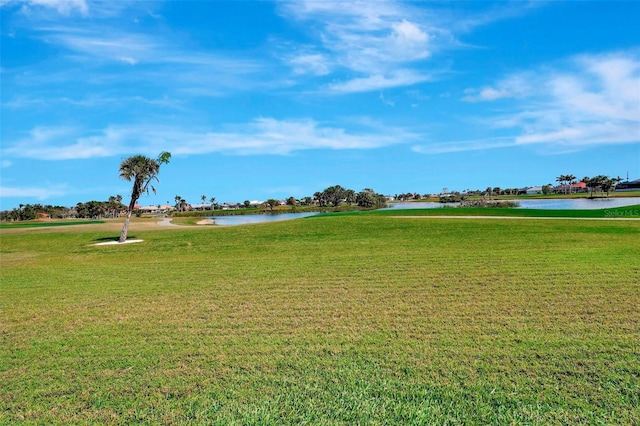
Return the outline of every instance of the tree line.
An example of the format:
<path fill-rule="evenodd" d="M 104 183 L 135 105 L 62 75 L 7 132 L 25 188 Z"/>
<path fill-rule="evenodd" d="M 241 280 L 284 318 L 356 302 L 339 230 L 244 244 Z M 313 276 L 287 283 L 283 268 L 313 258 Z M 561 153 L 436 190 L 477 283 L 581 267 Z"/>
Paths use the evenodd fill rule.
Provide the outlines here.
<path fill-rule="evenodd" d="M 156 190 L 150 183 L 158 180 L 160 165 L 168 163 L 171 154 L 163 152 L 156 160 L 141 156 L 134 156 L 127 159 L 120 164 L 120 178 L 134 182 L 131 200 L 128 207 L 122 203 L 123 197 L 119 195 L 109 197 L 107 201 L 96 201 L 80 202 L 74 207 L 70 207 L 36 204 L 22 204 L 10 211 L 0 211 L 0 220 L 5 221 L 31 220 L 44 217 L 55 218 L 115 218 L 127 213 L 128 219 L 132 213 L 141 214 L 134 208 L 138 199 L 143 193 Z M 363 208 L 380 208 L 387 205 L 387 196 L 375 192 L 372 188 L 366 188 L 359 192 L 338 185 L 334 185 L 308 196 L 298 199 L 294 197 L 287 198 L 284 204 L 291 206 L 304 206 L 337 207 L 341 205 L 351 205 Z M 550 183 L 541 187 L 542 194 L 549 194 L 553 192 L 572 193 L 574 184 L 583 181 L 592 198 L 595 191 L 608 194 L 623 180 L 619 177 L 614 178 L 604 175 L 585 177 L 578 181 L 574 174 L 562 174 L 555 179 L 559 186 L 555 187 Z M 461 193 L 443 188 L 440 198 L 449 201 L 475 196 L 485 198 L 500 195 L 518 195 L 523 193 L 523 188 L 512 188 L 488 187 L 484 190 L 466 190 Z M 399 201 L 419 200 L 430 196 L 412 192 L 395 194 L 394 198 Z M 183 197 L 176 195 L 174 209 L 179 212 L 186 211 L 190 205 Z M 272 210 L 284 202 L 276 199 L 268 199 L 261 205 Z M 216 198 L 203 195 L 200 198 L 204 204 L 208 200 L 212 209 L 221 209 L 220 205 L 216 203 Z M 253 203 L 246 201 L 233 206 L 239 208 L 251 208 Z"/>
<path fill-rule="evenodd" d="M 42 218 L 52 218 L 56 219 L 77 218 L 97 219 L 108 218 L 117 218 L 126 210 L 126 206 L 122 202 L 122 195 L 111 196 L 107 201 L 97 201 L 79 202 L 73 207 L 47 205 L 39 204 L 22 204 L 10 211 L 4 211 L 0 212 L 0 220 L 5 221 L 11 221 L 32 220 Z"/>

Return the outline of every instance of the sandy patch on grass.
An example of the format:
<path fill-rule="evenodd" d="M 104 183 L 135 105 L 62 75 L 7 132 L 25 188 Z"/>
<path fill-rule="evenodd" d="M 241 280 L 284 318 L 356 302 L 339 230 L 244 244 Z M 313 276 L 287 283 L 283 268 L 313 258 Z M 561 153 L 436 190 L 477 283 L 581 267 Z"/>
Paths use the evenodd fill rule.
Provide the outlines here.
<path fill-rule="evenodd" d="M 197 225 L 213 225 L 215 224 L 215 220 L 211 219 L 204 219 L 197 222 Z"/>
<path fill-rule="evenodd" d="M 142 242 L 145 240 L 137 239 L 128 239 L 121 243 L 118 241 L 113 241 L 103 242 L 94 244 L 92 244 L 96 246 L 109 245 L 118 245 L 122 244 L 137 243 Z"/>

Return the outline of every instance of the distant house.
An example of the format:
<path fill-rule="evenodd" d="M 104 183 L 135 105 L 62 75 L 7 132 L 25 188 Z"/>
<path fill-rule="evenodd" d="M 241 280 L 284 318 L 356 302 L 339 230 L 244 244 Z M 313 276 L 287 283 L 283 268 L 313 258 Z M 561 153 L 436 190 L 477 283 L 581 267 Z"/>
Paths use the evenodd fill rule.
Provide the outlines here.
<path fill-rule="evenodd" d="M 628 181 L 619 183 L 615 188 L 615 191 L 636 191 L 640 190 L 640 179 L 637 179 L 633 181 Z"/>
<path fill-rule="evenodd" d="M 149 206 L 136 206 L 135 208 L 145 213 L 156 213 L 160 211 L 160 208 L 156 205 L 154 205 Z"/>
<path fill-rule="evenodd" d="M 241 206 L 237 203 L 229 202 L 225 202 L 221 204 L 221 209 L 224 210 L 234 210 L 239 208 Z"/>
<path fill-rule="evenodd" d="M 526 189 L 526 194 L 529 195 L 542 194 L 543 192 L 542 187 L 540 186 L 535 186 Z"/>
<path fill-rule="evenodd" d="M 587 186 L 585 182 L 578 182 L 568 185 L 561 185 L 554 187 L 553 191 L 556 193 L 575 193 L 588 192 Z"/>
<path fill-rule="evenodd" d="M 135 205 L 134 209 L 140 210 L 145 213 L 163 213 L 165 212 L 174 210 L 174 207 L 167 205 L 159 205 L 161 206 L 155 205 L 143 206 Z"/>
<path fill-rule="evenodd" d="M 200 204 L 191 204 L 191 208 L 194 210 L 211 210 L 212 208 L 212 204 L 204 203 Z"/>

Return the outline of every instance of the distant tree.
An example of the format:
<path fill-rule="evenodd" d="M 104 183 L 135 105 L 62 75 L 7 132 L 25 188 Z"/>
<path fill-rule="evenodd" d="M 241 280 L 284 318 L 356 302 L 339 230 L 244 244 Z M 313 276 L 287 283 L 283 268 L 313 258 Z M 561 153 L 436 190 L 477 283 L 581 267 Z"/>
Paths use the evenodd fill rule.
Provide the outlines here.
<path fill-rule="evenodd" d="M 376 193 L 373 189 L 365 188 L 356 195 L 356 203 L 359 207 L 368 208 L 381 208 L 386 206 L 387 202 L 386 198 L 384 195 Z"/>
<path fill-rule="evenodd" d="M 330 204 L 334 206 L 339 206 L 342 202 L 346 200 L 347 196 L 349 195 L 348 190 L 339 185 L 335 185 L 327 188 L 321 193 L 321 198 L 325 203 L 320 205 L 325 205 Z"/>
<path fill-rule="evenodd" d="M 290 206 L 294 206 L 298 204 L 298 202 L 296 198 L 292 196 L 286 200 L 286 204 Z"/>
<path fill-rule="evenodd" d="M 202 196 L 201 194 L 202 206 L 202 210 L 204 210 L 204 205 L 207 199 L 207 196 L 203 194 Z"/>
<path fill-rule="evenodd" d="M 155 160 L 142 155 L 135 155 L 124 160 L 120 165 L 119 169 L 121 178 L 128 181 L 133 181 L 130 204 L 127 209 L 127 213 L 120 237 L 119 242 L 121 243 L 126 241 L 130 219 L 138 199 L 144 193 L 148 193 L 150 187 L 154 194 L 156 191 L 151 182 L 155 180 L 159 182 L 158 176 L 161 165 L 169 163 L 171 156 L 170 152 L 162 152 Z"/>
<path fill-rule="evenodd" d="M 567 181 L 569 193 L 573 192 L 572 191 L 572 185 L 576 184 L 577 183 L 576 178 L 577 177 L 571 174 L 569 174 L 565 176 L 565 177 Z"/>
<path fill-rule="evenodd" d="M 542 186 L 542 193 L 546 195 L 551 193 L 551 185 L 547 184 Z"/>
<path fill-rule="evenodd" d="M 211 204 L 211 207 L 214 211 L 215 209 L 215 203 L 216 199 L 215 197 L 211 197 L 209 200 Z"/>
<path fill-rule="evenodd" d="M 108 216 L 113 218 L 118 217 L 121 211 L 127 207 L 121 203 L 122 199 L 122 195 L 117 195 L 115 196 L 110 196 L 107 205 Z"/>
<path fill-rule="evenodd" d="M 566 175 L 561 175 L 555 178 L 556 182 L 558 182 L 559 186 L 562 187 L 564 186 L 564 182 L 566 181 Z"/>
<path fill-rule="evenodd" d="M 355 191 L 351 189 L 346 189 L 344 193 L 344 199 L 346 203 L 351 204 L 355 204 L 356 202 L 356 195 L 357 195 Z"/>
<path fill-rule="evenodd" d="M 593 197 L 593 192 L 597 191 L 598 190 L 602 191 L 603 185 L 605 185 L 606 181 L 608 177 L 604 175 L 597 175 L 597 176 L 589 178 L 585 178 L 586 180 L 585 182 L 590 191 L 590 197 Z"/>
<path fill-rule="evenodd" d="M 609 193 L 621 180 L 621 178 L 615 178 L 605 177 L 605 179 L 603 179 L 601 183 L 601 187 L 602 191 L 606 193 L 607 197 L 609 197 Z"/>
<path fill-rule="evenodd" d="M 368 208 L 372 208 L 375 206 L 376 200 L 374 192 L 370 190 L 365 189 L 357 194 L 356 198 L 356 202 L 359 207 Z"/>
<path fill-rule="evenodd" d="M 275 199 L 267 199 L 264 204 L 266 204 L 270 209 L 272 212 L 274 207 L 280 205 L 280 201 Z"/>
<path fill-rule="evenodd" d="M 249 200 L 245 200 L 243 204 L 245 208 L 249 208 L 251 206 L 251 202 Z"/>
<path fill-rule="evenodd" d="M 487 187 L 485 191 L 485 194 L 487 194 L 489 199 L 490 201 L 492 196 L 492 191 L 493 191 L 492 187 Z"/>
<path fill-rule="evenodd" d="M 590 193 L 590 197 L 594 196 L 593 195 L 592 178 L 586 176 L 584 177 L 583 177 L 581 181 L 585 183 Z"/>
<path fill-rule="evenodd" d="M 556 180 L 562 188 L 564 193 L 566 194 L 566 193 L 571 191 L 571 185 L 577 182 L 575 182 L 576 177 L 575 176 L 571 174 L 566 174 L 568 175 L 561 175 L 557 177 L 556 176 Z"/>

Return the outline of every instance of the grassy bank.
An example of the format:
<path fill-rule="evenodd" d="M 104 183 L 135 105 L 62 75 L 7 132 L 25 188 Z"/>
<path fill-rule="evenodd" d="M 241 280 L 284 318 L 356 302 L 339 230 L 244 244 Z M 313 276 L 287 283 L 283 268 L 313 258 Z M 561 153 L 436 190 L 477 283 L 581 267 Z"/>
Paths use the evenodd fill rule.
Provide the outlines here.
<path fill-rule="evenodd" d="M 7 222 L 0 222 L 0 229 L 30 228 L 47 227 L 69 226 L 76 225 L 92 225 L 104 223 L 104 221 L 100 220 L 27 220 L 29 221 Z"/>
<path fill-rule="evenodd" d="M 119 223 L 72 228 L 1 231 L 0 302 L 0 424 L 138 423 L 159 424 L 635 424 L 640 423 L 640 315 L 639 221 L 400 219 L 377 212 L 236 227 L 175 227 L 160 229 L 134 222 L 131 232 L 144 243 L 97 247 L 89 244 L 118 236 Z"/>
<path fill-rule="evenodd" d="M 546 217 L 555 218 L 593 218 L 604 219 L 621 218 L 640 219 L 640 204 L 628 206 L 604 209 L 584 210 L 569 209 L 565 210 L 502 208 L 478 207 L 449 207 L 426 209 L 397 209 L 381 210 L 366 212 L 362 212 L 344 213 L 347 214 L 357 214 L 389 216 L 484 216 L 536 218 Z"/>

